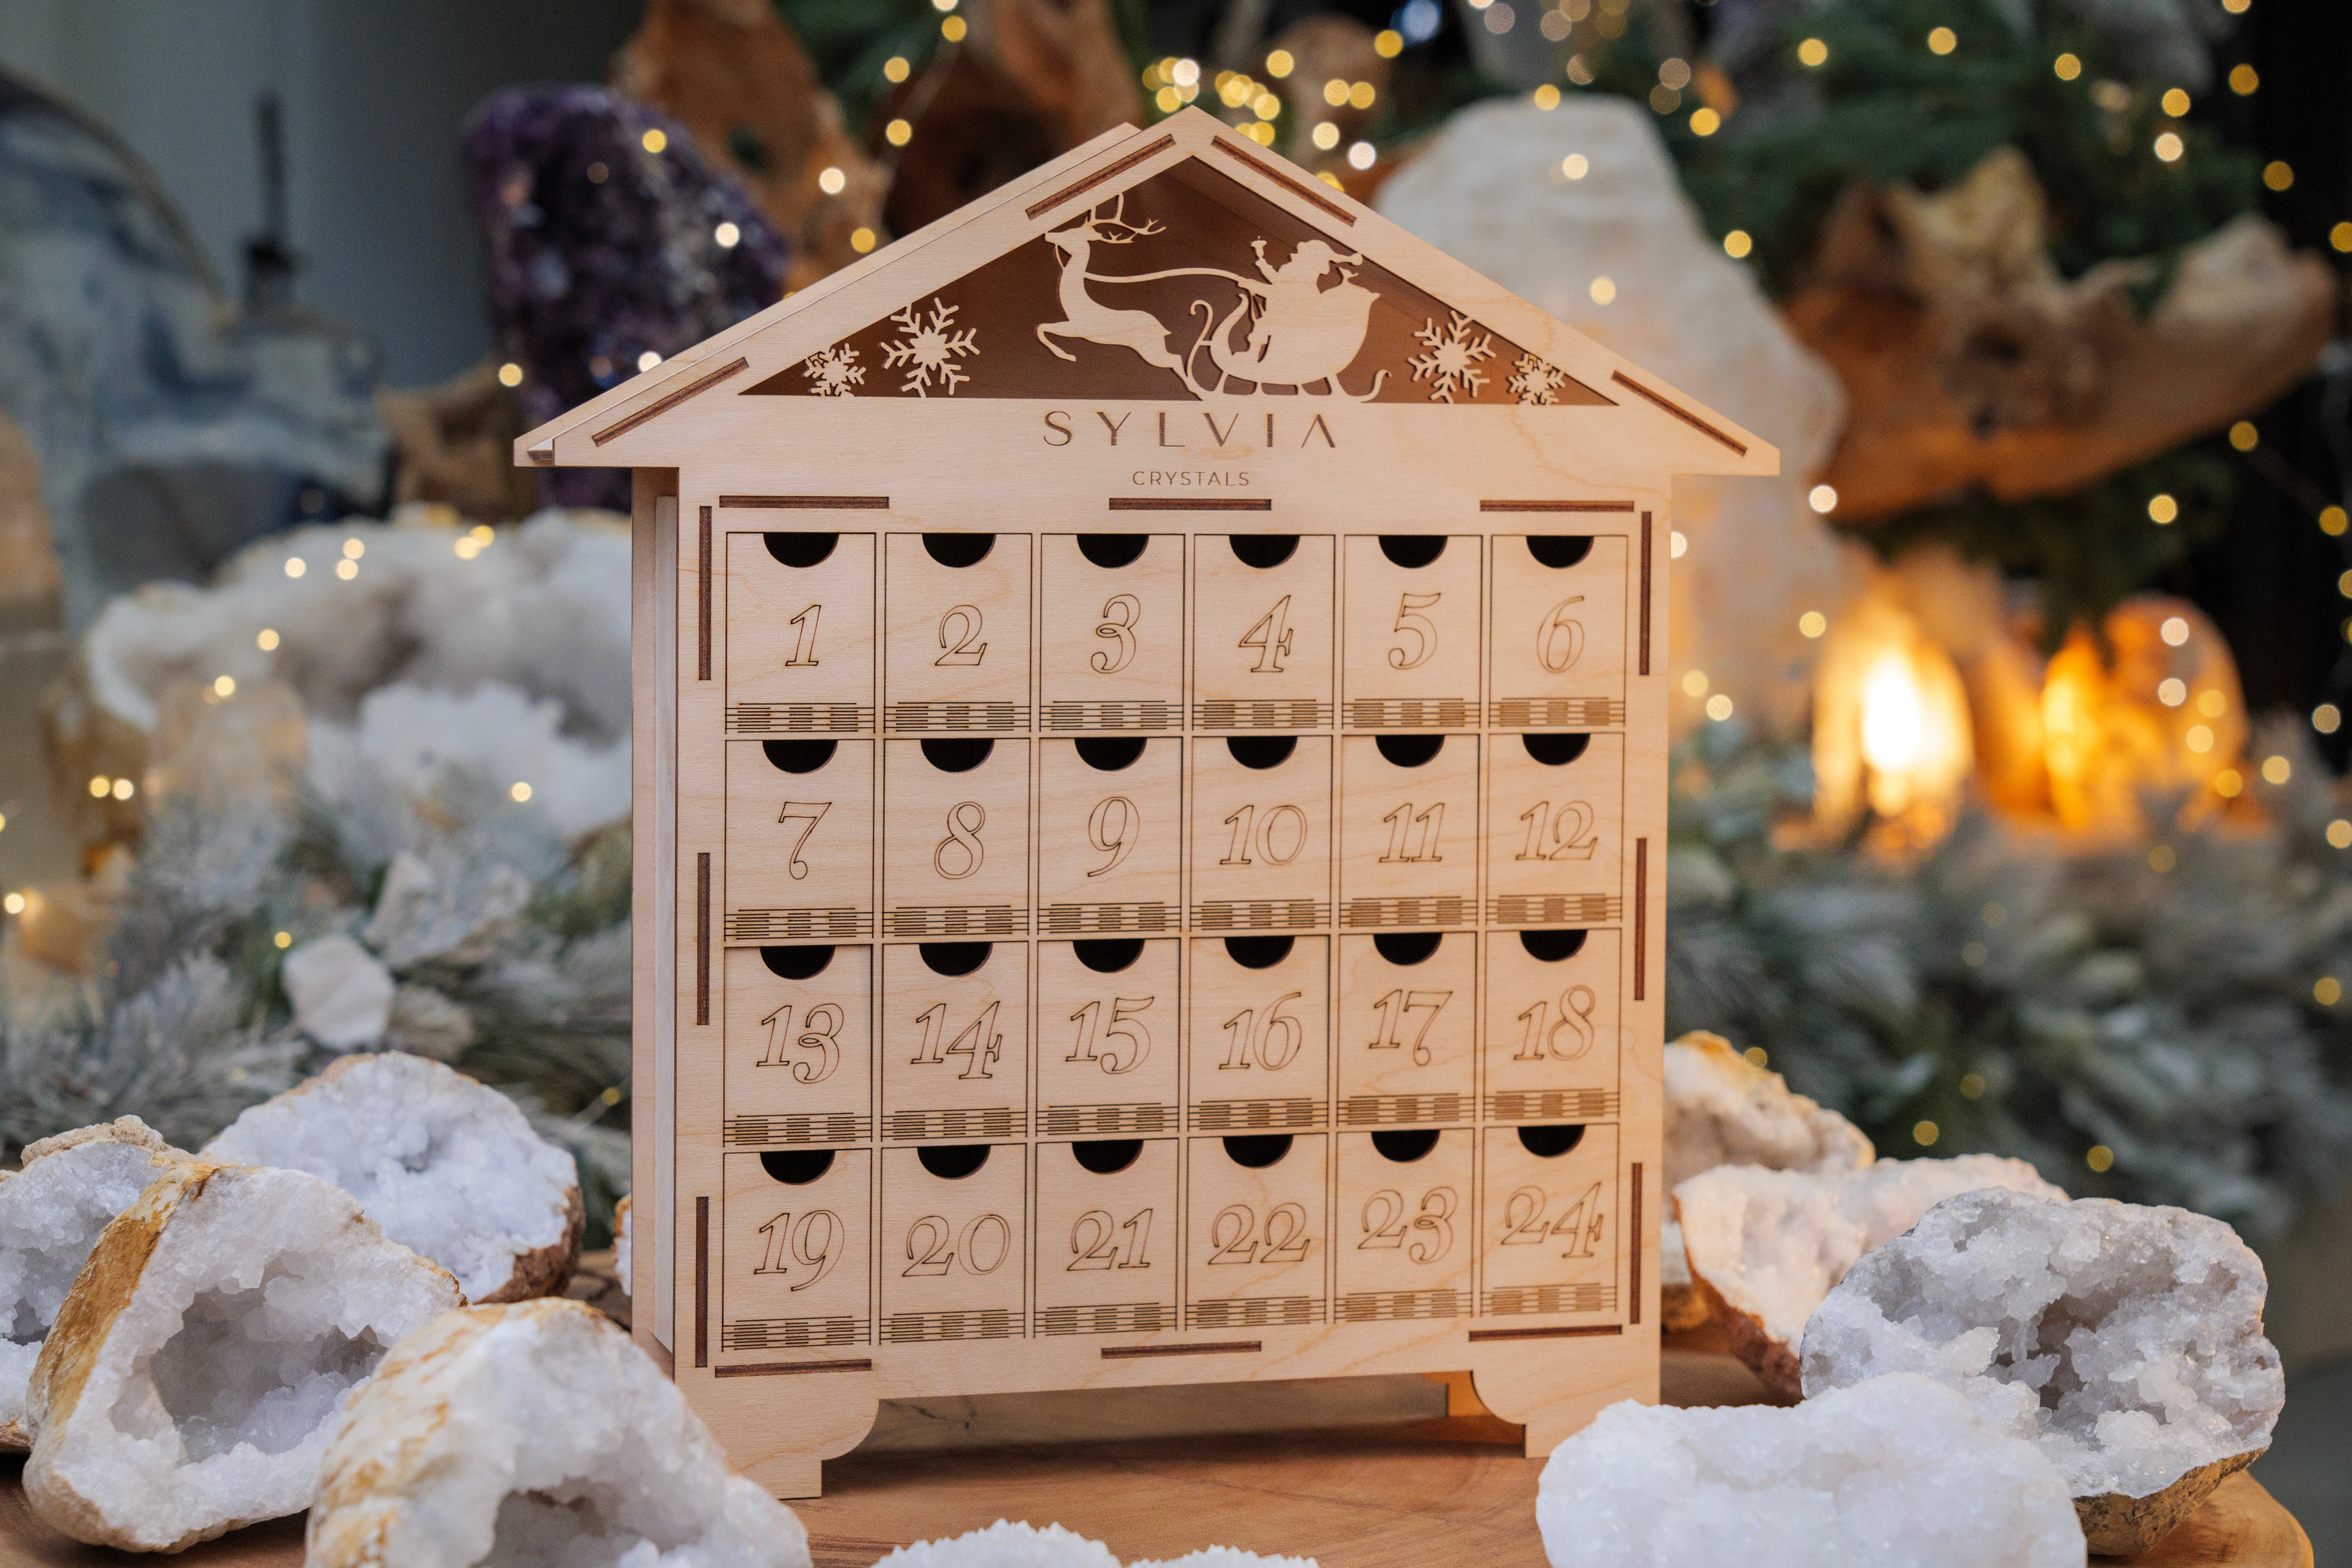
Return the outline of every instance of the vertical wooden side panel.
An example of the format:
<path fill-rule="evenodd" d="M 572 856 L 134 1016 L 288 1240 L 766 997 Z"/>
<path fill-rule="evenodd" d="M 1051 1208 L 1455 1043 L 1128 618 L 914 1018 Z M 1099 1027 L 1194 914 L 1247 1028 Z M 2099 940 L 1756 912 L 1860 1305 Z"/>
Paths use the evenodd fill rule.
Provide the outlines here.
<path fill-rule="evenodd" d="M 632 795 L 632 952 L 634 1007 L 631 1019 L 632 1114 L 631 1187 L 641 1198 L 633 1205 L 632 1298 L 642 1303 L 667 1300 L 669 1140 L 661 1132 L 673 1107 L 667 1081 L 667 1055 L 674 1037 L 669 1016 L 657 1000 L 667 994 L 673 952 L 669 901 L 664 893 L 674 788 L 676 600 L 662 542 L 674 535 L 677 477 L 675 469 L 638 469 L 634 473 L 632 517 L 632 673 L 633 704 Z M 635 1319 L 634 1342 L 667 1364 L 667 1314 L 641 1310 Z"/>
<path fill-rule="evenodd" d="M 713 577 L 712 510 L 709 505 L 698 508 L 698 680 L 708 681 L 712 678 Z"/>

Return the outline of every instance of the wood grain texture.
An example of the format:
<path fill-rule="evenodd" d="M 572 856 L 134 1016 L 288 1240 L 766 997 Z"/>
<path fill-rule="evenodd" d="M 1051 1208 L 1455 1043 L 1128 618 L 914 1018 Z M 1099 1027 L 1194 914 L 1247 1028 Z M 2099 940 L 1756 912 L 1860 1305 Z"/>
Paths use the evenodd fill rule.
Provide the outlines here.
<path fill-rule="evenodd" d="M 1171 1558 L 1213 1542 L 1316 1558 L 1333 1568 L 1428 1568 L 1432 1563 L 1475 1563 L 1498 1568 L 1548 1568 L 1532 1511 L 1541 1462 L 1518 1456 L 1517 1429 L 1486 1416 L 1459 1416 L 1346 1429 L 970 1449 L 947 1465 L 898 1451 L 860 1452 L 827 1465 L 825 1498 L 797 1502 L 817 1568 L 866 1568 L 898 1544 L 977 1530 L 1001 1517 L 1055 1522 L 1108 1542 L 1122 1559 Z M 2312 1549 L 2299 1524 L 2249 1475 L 2237 1475 L 2158 1548 L 2136 1559 L 2099 1559 L 2147 1568 L 2312 1568 Z M 82 1568 L 143 1559 L 67 1541 L 29 1515 L 16 1477 L 23 1460 L 11 1457 L 0 1471 L 0 1568 Z M 300 1520 L 273 1521 L 195 1548 L 172 1561 L 196 1568 L 297 1568 L 303 1559 Z"/>

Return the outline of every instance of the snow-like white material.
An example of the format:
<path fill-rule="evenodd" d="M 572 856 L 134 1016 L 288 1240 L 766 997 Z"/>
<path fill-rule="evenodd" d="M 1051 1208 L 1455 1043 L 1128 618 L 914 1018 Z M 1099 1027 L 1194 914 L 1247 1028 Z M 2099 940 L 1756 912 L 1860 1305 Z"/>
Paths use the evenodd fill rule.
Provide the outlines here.
<path fill-rule="evenodd" d="M 1860 1171 L 1818 1173 L 1726 1164 L 1679 1184 L 1674 1194 L 1692 1273 L 1714 1287 L 1731 1306 L 1758 1317 L 1772 1340 L 1794 1346 L 1808 1318 L 1860 1258 L 1908 1230 L 1936 1203 L 1963 1192 L 1997 1186 L 2062 1200 L 2065 1195 L 2022 1161 L 1974 1153 L 1943 1160 L 1883 1161 Z"/>
<path fill-rule="evenodd" d="M 1172 1560 L 1130 1563 L 1127 1568 L 1320 1568 L 1317 1559 L 1276 1555 L 1265 1555 L 1224 1546 L 1212 1546 Z"/>
<path fill-rule="evenodd" d="M 532 890 L 530 879 L 512 866 L 458 860 L 454 853 L 440 866 L 403 849 L 390 861 L 363 938 L 390 963 L 406 969 L 428 959 L 460 964 L 482 963 L 520 922 Z"/>
<path fill-rule="evenodd" d="M 331 1416 L 394 1341 L 460 1303 L 456 1282 L 444 1271 L 383 1237 L 346 1193 L 301 1172 L 174 1161 L 103 1234 L 43 1349 L 26 1401 L 36 1436 L 23 1480 L 36 1513 L 76 1539 L 140 1550 L 172 1552 L 243 1524 L 297 1511 L 310 1505 Z"/>
<path fill-rule="evenodd" d="M 1842 1115 L 1789 1089 L 1782 1076 L 1753 1063 L 1719 1036 L 1696 1030 L 1666 1044 L 1664 1053 L 1665 1132 L 1664 1161 L 1669 1192 L 1685 1179 L 1721 1164 L 1737 1164 L 1819 1172 L 1858 1169 L 1871 1163 L 1875 1152 L 1867 1136 Z M 1679 1223 L 1669 1215 L 1662 1226 L 1661 1284 L 1686 1287 L 1692 1283 Z"/>
<path fill-rule="evenodd" d="M 184 1157 L 134 1117 L 38 1142 L 27 1148 L 22 1173 L 0 1184 L 0 1451 L 28 1448 L 29 1436 L 22 1426 L 26 1386 L 42 1345 L 69 1289 L 106 1226 L 141 1194 L 163 1163 Z"/>
<path fill-rule="evenodd" d="M 1918 1375 L 1893 1375 L 1797 1405 L 1678 1409 L 1618 1403 L 1555 1449 L 1540 1478 L 1536 1516 L 1552 1568 L 2083 1568 L 2086 1543 L 2062 1477 L 2030 1444 L 1991 1428 L 1955 1393 Z"/>
<path fill-rule="evenodd" d="M 1522 98 L 1478 103 L 1457 113 L 1378 193 L 1381 213 L 1509 290 L 1779 447 L 1783 458 L 1779 479 L 1678 479 L 1673 525 L 1689 542 L 1671 573 L 1670 670 L 1701 669 L 1746 712 L 1786 726 L 1802 721 L 1819 645 L 1801 636 L 1799 616 L 1812 608 L 1834 617 L 1863 580 L 1858 550 L 1841 543 L 1805 501 L 1844 421 L 1845 396 L 1835 373 L 1798 342 L 1758 286 L 1753 269 L 1730 260 L 1700 225 L 1650 112 L 1622 98 L 1575 93 L 1546 110 Z M 1696 704 L 1675 704 L 1679 723 L 1698 721 Z M 1570 179 L 1563 163 L 1573 155 L 1583 175 Z"/>
<path fill-rule="evenodd" d="M 632 773 L 626 740 L 609 745 L 590 744 L 563 732 L 570 716 L 557 697 L 535 697 L 500 681 L 484 681 L 465 693 L 453 693 L 403 680 L 373 689 L 360 701 L 357 724 L 348 731 L 328 723 L 313 724 L 311 754 L 331 746 L 349 745 L 364 762 L 412 795 L 423 795 L 453 766 L 485 775 L 499 786 L 528 784 L 533 803 L 569 837 L 626 817 Z"/>
<path fill-rule="evenodd" d="M 309 719 L 313 765 L 329 751 L 412 784 L 436 763 L 457 763 L 503 785 L 523 781 L 567 834 L 625 818 L 628 809 L 630 537 L 625 521 L 591 512 L 543 512 L 464 556 L 457 552 L 462 534 L 429 509 L 404 509 L 393 524 L 347 523 L 274 534 L 229 563 L 215 587 L 155 583 L 111 602 L 86 637 L 87 679 L 95 706 L 134 730 L 154 736 L 167 691 L 228 675 L 244 688 L 275 676 L 296 688 Z M 362 550 L 349 579 L 336 572 L 351 542 Z M 274 649 L 260 648 L 256 636 L 265 626 L 278 634 Z M 303 574 L 289 578 L 287 562 L 299 558 Z"/>
<path fill-rule="evenodd" d="M 2267 1446 L 2284 1395 L 2280 1359 L 2261 1328 L 2266 1282 L 2261 1261 L 2225 1223 L 2178 1208 L 2133 1205 L 2098 1198 L 2060 1202 L 1990 1190 L 1951 1198 L 1932 1207 L 1913 1230 L 1862 1259 L 1811 1318 L 1800 1359 L 1808 1396 L 1892 1372 L 1921 1373 L 1959 1391 L 1992 1426 L 2034 1443 L 2065 1477 L 2074 1496 L 2152 1494 L 2199 1467 Z"/>
<path fill-rule="evenodd" d="M 1050 1523 L 1041 1529 L 1026 1522 L 1000 1520 L 989 1527 L 955 1537 L 920 1542 L 896 1549 L 877 1562 L 874 1568 L 1119 1568 L 1118 1560 L 1105 1544 Z"/>
<path fill-rule="evenodd" d="M 396 985 L 387 968 L 352 937 L 338 933 L 317 938 L 289 951 L 281 963 L 280 978 L 290 1001 L 296 1027 L 329 1049 L 347 1050 L 378 1042 L 388 1025 Z"/>
<path fill-rule="evenodd" d="M 308 1568 L 456 1568 L 487 1563 L 503 1568 L 809 1568 L 805 1531 L 792 1510 L 736 1473 L 677 1389 L 608 1319 L 576 1302 L 554 1300 L 451 1312 L 401 1342 L 343 1412 L 327 1448 L 308 1531 Z"/>
<path fill-rule="evenodd" d="M 538 1256 L 562 1246 L 580 1209 L 576 1166 L 569 1154 L 541 1139 L 508 1098 L 436 1061 L 403 1053 L 343 1058 L 319 1077 L 247 1110 L 205 1148 L 205 1156 L 307 1171 L 350 1192 L 386 1235 L 450 1269 L 473 1301 L 497 1298 Z"/>

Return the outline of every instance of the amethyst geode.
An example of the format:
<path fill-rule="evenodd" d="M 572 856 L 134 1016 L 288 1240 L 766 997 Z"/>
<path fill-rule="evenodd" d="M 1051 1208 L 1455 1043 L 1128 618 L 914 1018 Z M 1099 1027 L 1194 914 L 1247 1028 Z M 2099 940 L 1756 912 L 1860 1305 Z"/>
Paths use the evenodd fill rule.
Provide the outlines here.
<path fill-rule="evenodd" d="M 683 126 L 641 103 L 598 86 L 520 88 L 494 94 L 474 111 L 463 134 L 463 155 L 470 205 L 482 236 L 492 330 L 501 357 L 524 370 L 520 392 L 527 428 L 556 416 L 637 372 L 644 355 L 671 356 L 778 300 L 783 292 L 787 246 L 740 186 L 706 161 Z M 629 507 L 629 477 L 615 470 L 560 468 L 544 472 L 547 498 L 557 504 Z"/>

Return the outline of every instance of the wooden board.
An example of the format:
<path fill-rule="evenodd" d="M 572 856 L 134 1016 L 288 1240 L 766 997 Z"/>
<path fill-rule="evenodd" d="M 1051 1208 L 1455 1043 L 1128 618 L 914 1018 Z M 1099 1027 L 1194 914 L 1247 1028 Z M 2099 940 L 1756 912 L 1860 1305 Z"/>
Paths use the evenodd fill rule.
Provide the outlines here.
<path fill-rule="evenodd" d="M 1184 113 L 1064 159 L 524 438 L 525 460 L 635 468 L 637 533 L 638 921 L 636 1328 L 745 1473 L 783 1497 L 808 1497 L 892 1400 L 1469 1370 L 1540 1452 L 1619 1397 L 1654 1398 L 1663 966 L 1666 589 L 1675 474 L 1774 472 L 1772 449 L 1201 114 Z"/>
<path fill-rule="evenodd" d="M 866 1568 L 896 1545 L 979 1529 L 1001 1517 L 1055 1522 L 1105 1542 L 1124 1560 L 1173 1557 L 1213 1542 L 1315 1558 L 1327 1568 L 1421 1568 L 1466 1562 L 1503 1568 L 1548 1568 L 1532 1510 L 1541 1464 L 1516 1452 L 1517 1431 L 1488 1418 L 1461 1418 L 1344 1430 L 965 1450 L 950 1461 L 904 1453 L 859 1454 L 828 1465 L 826 1497 L 795 1504 L 810 1531 L 816 1568 Z M 2130 1562 L 2141 1568 L 2312 1568 L 2311 1546 L 2300 1527 L 2250 1476 L 2240 1473 L 2157 1550 Z M 28 1515 L 11 1458 L 0 1484 L 0 1568 L 82 1568 L 146 1560 L 69 1542 Z M 173 1561 L 200 1568 L 297 1568 L 302 1560 L 300 1521 L 280 1521 L 195 1548 Z"/>

